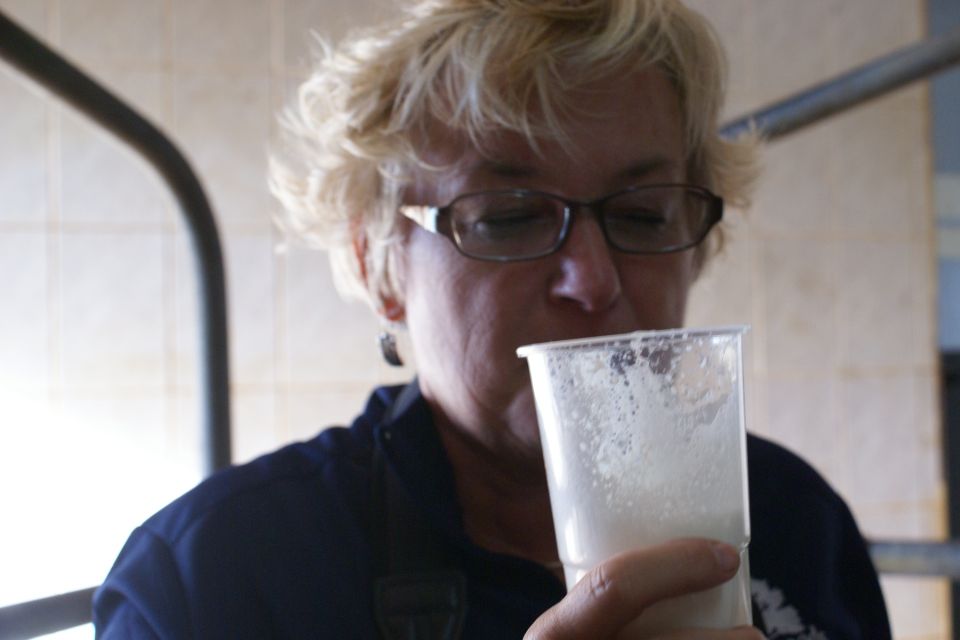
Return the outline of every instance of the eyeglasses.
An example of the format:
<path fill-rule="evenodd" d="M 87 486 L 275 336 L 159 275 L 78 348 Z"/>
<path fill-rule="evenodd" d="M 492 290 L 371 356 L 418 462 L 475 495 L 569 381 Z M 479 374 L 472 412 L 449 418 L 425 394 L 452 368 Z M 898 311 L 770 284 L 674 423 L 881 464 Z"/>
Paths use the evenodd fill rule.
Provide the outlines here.
<path fill-rule="evenodd" d="M 502 262 L 533 259 L 559 251 L 569 234 L 574 214 L 588 209 L 594 213 L 608 243 L 618 250 L 633 254 L 659 254 L 681 251 L 696 246 L 722 218 L 723 200 L 706 189 L 694 185 L 668 184 L 631 187 L 589 202 L 576 201 L 553 194 L 529 190 L 502 190 L 462 194 L 443 207 L 408 205 L 400 206 L 400 212 L 428 231 L 448 237 L 462 254 L 477 259 Z"/>

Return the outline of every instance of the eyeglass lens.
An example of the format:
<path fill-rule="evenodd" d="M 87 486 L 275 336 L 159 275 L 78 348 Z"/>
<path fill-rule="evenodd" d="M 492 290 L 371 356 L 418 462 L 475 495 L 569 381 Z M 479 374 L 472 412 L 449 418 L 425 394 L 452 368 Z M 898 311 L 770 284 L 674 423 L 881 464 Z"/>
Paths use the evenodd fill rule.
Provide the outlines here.
<path fill-rule="evenodd" d="M 566 218 L 567 202 L 557 197 L 533 192 L 484 192 L 461 196 L 449 205 L 453 238 L 463 253 L 476 257 L 496 259 L 522 259 L 545 255 L 557 249 L 563 241 L 570 225 Z M 600 200 L 590 206 L 598 215 L 608 242 L 619 250 L 634 253 L 661 253 L 687 248 L 700 242 L 714 221 L 711 217 L 711 200 L 709 195 L 697 189 L 683 186 L 645 187 L 621 192 Z"/>

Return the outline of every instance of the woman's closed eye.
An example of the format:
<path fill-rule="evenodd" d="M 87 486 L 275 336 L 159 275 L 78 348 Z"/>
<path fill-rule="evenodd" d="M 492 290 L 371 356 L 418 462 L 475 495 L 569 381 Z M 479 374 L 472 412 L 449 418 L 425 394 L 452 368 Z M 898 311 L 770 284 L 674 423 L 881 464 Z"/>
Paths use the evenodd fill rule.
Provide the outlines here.
<path fill-rule="evenodd" d="M 534 209 L 514 208 L 514 209 L 486 212 L 471 223 L 469 229 L 470 233 L 478 234 L 493 239 L 499 237 L 508 237 L 520 233 L 525 233 L 552 225 L 552 216 Z"/>

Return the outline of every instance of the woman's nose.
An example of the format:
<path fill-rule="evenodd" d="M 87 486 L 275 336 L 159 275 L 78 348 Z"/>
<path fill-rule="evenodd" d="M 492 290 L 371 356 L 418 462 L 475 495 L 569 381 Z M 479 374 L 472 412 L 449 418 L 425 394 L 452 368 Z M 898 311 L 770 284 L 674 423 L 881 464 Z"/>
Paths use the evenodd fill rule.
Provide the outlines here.
<path fill-rule="evenodd" d="M 567 239 L 559 251 L 560 265 L 560 272 L 553 284 L 552 293 L 557 297 L 575 302 L 582 310 L 592 313 L 604 311 L 613 305 L 621 293 L 620 276 L 612 254 L 613 249 L 607 243 L 604 233 L 595 217 L 590 215 L 579 215 L 574 218 Z"/>

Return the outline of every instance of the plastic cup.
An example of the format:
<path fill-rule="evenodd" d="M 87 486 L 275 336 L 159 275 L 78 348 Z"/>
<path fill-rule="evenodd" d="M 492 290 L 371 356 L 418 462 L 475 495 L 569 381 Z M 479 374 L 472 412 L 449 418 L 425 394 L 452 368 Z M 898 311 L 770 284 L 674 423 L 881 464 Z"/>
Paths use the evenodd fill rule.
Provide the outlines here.
<path fill-rule="evenodd" d="M 568 590 L 592 567 L 621 552 L 684 537 L 702 537 L 725 541 L 741 550 L 741 566 L 736 577 L 719 587 L 657 603 L 638 619 L 636 630 L 655 632 L 684 627 L 723 628 L 752 623 L 747 550 L 750 536 L 742 373 L 742 339 L 746 326 L 645 332 L 530 345 L 519 348 L 517 353 L 528 360 L 537 410 L 558 547 Z"/>

